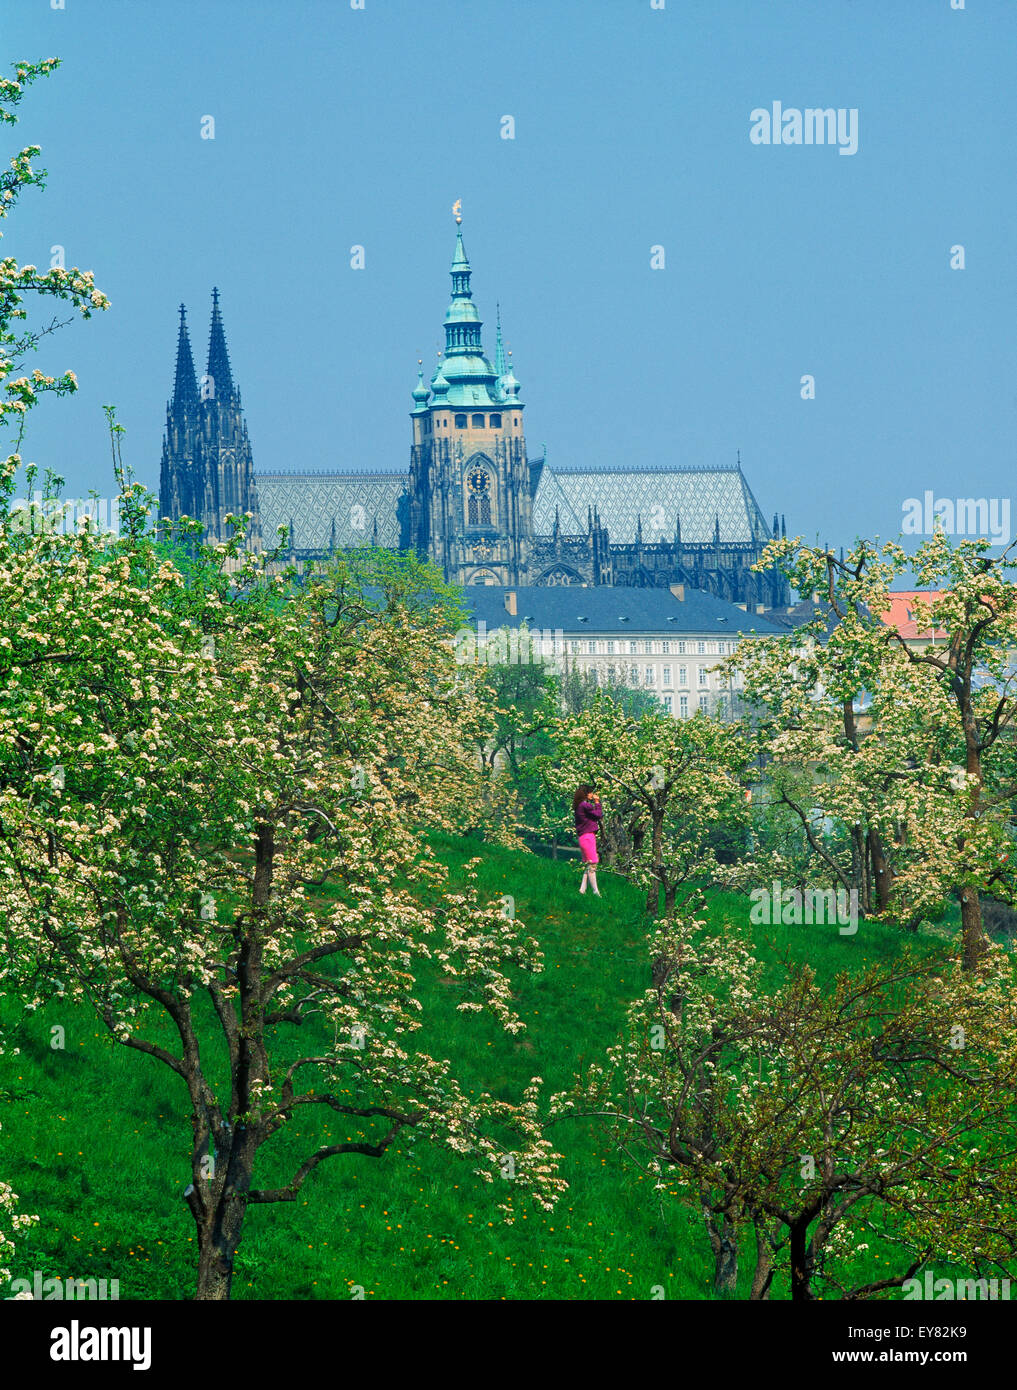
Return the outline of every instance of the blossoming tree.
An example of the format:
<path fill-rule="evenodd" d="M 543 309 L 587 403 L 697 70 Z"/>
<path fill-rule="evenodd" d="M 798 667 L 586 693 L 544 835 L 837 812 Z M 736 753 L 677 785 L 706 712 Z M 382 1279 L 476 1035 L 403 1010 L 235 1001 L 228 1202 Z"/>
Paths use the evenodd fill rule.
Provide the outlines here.
<path fill-rule="evenodd" d="M 19 265 L 15 257 L 0 257 L 0 434 L 15 447 L 0 463 L 0 524 L 8 524 L 15 479 L 22 460 L 18 451 L 24 436 L 28 413 L 44 394 L 64 395 L 77 389 L 73 371 L 51 376 L 36 368 L 29 376 L 22 371 L 26 357 L 40 346 L 40 341 L 61 325 L 56 316 L 47 324 L 28 326 L 27 296 L 38 295 L 41 300 L 62 300 L 87 319 L 94 310 L 109 307 L 106 297 L 95 287 L 93 273 L 59 267 L 41 273 L 34 265 Z M 0 220 L 10 217 L 25 189 L 44 186 L 45 172 L 33 165 L 41 150 L 37 145 L 26 146 L 12 157 L 9 168 L 0 174 Z M 0 77 L 0 123 L 13 126 L 18 118 L 16 110 L 32 83 L 60 65 L 56 58 L 36 63 L 15 62 L 13 77 Z M 17 1212 L 17 1197 L 10 1185 L 0 1181 L 0 1266 L 14 1254 L 14 1235 L 38 1218 Z M 0 1267 L 0 1283 L 6 1281 L 10 1270 Z M 0 896 L 0 913 L 4 905 Z"/>
<path fill-rule="evenodd" d="M 810 968 L 782 960 L 776 986 L 767 986 L 757 953 L 743 932 L 686 916 L 660 923 L 647 949 L 654 962 L 654 983 L 630 1007 L 625 1038 L 571 1092 L 553 1098 L 556 1114 L 595 1113 L 609 1124 L 618 1149 L 655 1173 L 659 1190 L 702 1212 L 715 1261 L 715 1292 L 735 1293 L 741 1237 L 755 1233 L 750 1299 L 766 1298 L 779 1274 L 795 1302 L 826 1296 L 869 1299 L 901 1286 L 931 1257 L 981 1271 L 1003 1267 L 1017 1254 L 1017 1163 L 1013 1147 L 1017 1069 L 1017 1001 L 1012 960 L 997 946 L 987 952 L 980 976 L 963 970 L 959 960 L 928 964 L 902 952 L 897 959 L 820 984 Z M 884 1272 L 866 1272 L 865 1252 L 877 1241 Z"/>
<path fill-rule="evenodd" d="M 1012 860 L 1017 771 L 1014 684 L 1017 679 L 1017 589 L 1011 579 L 1017 563 L 1008 553 L 990 559 L 987 541 L 965 541 L 953 546 L 939 531 L 910 557 L 894 542 L 878 548 L 861 541 L 844 560 L 791 540 L 771 542 L 769 557 L 780 561 L 798 591 L 824 597 L 836 621 L 825 636 L 816 628 L 771 642 L 742 646 L 733 658 L 745 670 L 746 694 L 762 715 L 761 730 L 774 792 L 802 821 L 818 870 L 845 888 L 857 887 L 865 911 L 913 921 L 951 895 L 959 902 L 965 962 L 972 968 L 986 948 L 979 894 L 990 893 L 1012 904 L 1017 890 Z M 890 608 L 888 593 L 909 567 L 921 586 L 942 595 L 927 603 L 917 600 L 922 626 L 947 635 L 917 648 L 879 617 Z M 817 803 L 840 832 L 833 838 L 818 834 L 807 814 Z"/>

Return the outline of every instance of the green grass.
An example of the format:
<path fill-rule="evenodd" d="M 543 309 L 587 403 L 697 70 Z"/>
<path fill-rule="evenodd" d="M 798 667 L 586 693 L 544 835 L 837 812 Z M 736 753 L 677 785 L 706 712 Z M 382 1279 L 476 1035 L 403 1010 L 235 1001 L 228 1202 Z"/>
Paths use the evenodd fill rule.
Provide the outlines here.
<path fill-rule="evenodd" d="M 347 1299 L 359 1285 L 370 1299 L 650 1298 L 660 1284 L 670 1298 L 710 1298 L 712 1265 L 700 1218 L 617 1156 L 591 1121 L 568 1119 L 553 1130 L 570 1190 L 551 1216 L 521 1206 L 514 1226 L 503 1225 L 495 1209 L 496 1192 L 442 1150 L 405 1143 L 381 1160 L 347 1155 L 327 1161 L 309 1178 L 296 1202 L 254 1206 L 248 1213 L 234 1284 L 235 1299 Z M 21 1046 L 20 1056 L 0 1058 L 0 1175 L 21 1194 L 21 1210 L 40 1213 L 41 1223 L 20 1239 L 12 1274 L 119 1278 L 121 1298 L 191 1298 L 196 1257 L 193 1223 L 180 1195 L 189 1181 L 189 1108 L 182 1084 L 157 1062 L 109 1043 L 87 1010 L 56 1002 L 25 1018 L 7 1000 L 0 1011 L 8 1047 Z M 512 1038 L 487 1019 L 461 1015 L 437 979 L 420 989 L 428 1020 L 420 1045 L 450 1058 L 463 1081 L 498 1094 L 520 1089 L 532 1074 L 543 1076 L 548 1092 L 567 1088 L 575 1072 L 616 1040 L 628 1001 L 649 984 L 641 893 L 606 871 L 601 874 L 602 899 L 578 896 L 576 865 L 445 838 L 435 844 L 457 878 L 466 859 L 482 853 L 481 892 L 514 895 L 517 913 L 546 953 L 544 974 L 522 977 L 516 1000 L 527 1031 Z M 835 927 L 758 927 L 758 934 L 812 962 L 821 977 L 895 955 L 903 935 L 889 926 L 863 923 L 855 937 L 841 937 Z M 327 1111 L 296 1120 L 266 1147 L 256 1182 L 285 1182 L 311 1146 L 347 1135 L 340 1118 Z M 749 917 L 747 898 L 718 894 L 711 899 L 710 914 Z M 907 937 L 920 951 L 943 952 L 942 939 Z M 64 1049 L 50 1047 L 52 1026 L 65 1028 Z M 886 1271 L 871 1251 L 871 1277 Z M 741 1282 L 752 1275 L 746 1258 Z"/>

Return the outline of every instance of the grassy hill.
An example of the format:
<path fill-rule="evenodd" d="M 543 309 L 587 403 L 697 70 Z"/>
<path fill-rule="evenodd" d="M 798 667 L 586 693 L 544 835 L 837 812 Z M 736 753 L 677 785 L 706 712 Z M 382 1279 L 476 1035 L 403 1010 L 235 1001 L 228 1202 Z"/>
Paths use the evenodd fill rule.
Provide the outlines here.
<path fill-rule="evenodd" d="M 362 1286 L 368 1299 L 647 1298 L 661 1284 L 670 1298 L 710 1298 L 712 1265 L 699 1214 L 652 1190 L 652 1180 L 608 1150 L 604 1137 L 587 1121 L 569 1119 L 554 1127 L 570 1190 L 551 1216 L 522 1208 L 515 1226 L 505 1226 L 495 1211 L 491 1187 L 443 1152 L 407 1142 L 381 1160 L 345 1155 L 319 1166 L 295 1202 L 251 1207 L 233 1283 L 236 1299 L 337 1299 Z M 110 1045 L 89 1012 L 57 1002 L 25 1018 L 8 1001 L 0 1005 L 6 1041 L 22 1053 L 0 1059 L 0 1175 L 22 1195 L 22 1210 L 40 1213 L 41 1223 L 20 1240 L 13 1275 L 119 1278 L 121 1298 L 191 1298 L 196 1257 L 193 1224 L 180 1195 L 189 1181 L 189 1110 L 182 1084 L 151 1058 Z M 578 895 L 576 865 L 444 838 L 436 846 L 456 876 L 467 858 L 484 853 L 479 886 L 493 897 L 512 893 L 517 915 L 544 946 L 545 973 L 523 978 L 516 1001 L 527 1031 L 512 1038 L 489 1021 L 459 1014 L 437 979 L 420 990 L 429 1018 L 422 1044 L 436 1055 L 450 1056 L 460 1076 L 496 1093 L 539 1073 L 549 1091 L 565 1089 L 576 1071 L 616 1039 L 628 1000 L 649 985 L 641 893 L 604 871 L 601 876 L 602 899 Z M 835 927 L 757 927 L 759 936 L 812 961 L 822 977 L 894 954 L 902 938 L 893 928 L 864 923 L 855 937 L 841 937 Z M 287 1181 L 309 1139 L 346 1138 L 342 1118 L 328 1112 L 296 1120 L 267 1146 L 258 1182 Z M 709 910 L 748 920 L 748 899 L 716 894 Z M 50 1048 L 53 1026 L 66 1030 L 63 1050 Z M 887 1272 L 875 1247 L 870 1254 L 872 1276 Z M 943 941 L 922 938 L 921 949 L 939 953 Z"/>

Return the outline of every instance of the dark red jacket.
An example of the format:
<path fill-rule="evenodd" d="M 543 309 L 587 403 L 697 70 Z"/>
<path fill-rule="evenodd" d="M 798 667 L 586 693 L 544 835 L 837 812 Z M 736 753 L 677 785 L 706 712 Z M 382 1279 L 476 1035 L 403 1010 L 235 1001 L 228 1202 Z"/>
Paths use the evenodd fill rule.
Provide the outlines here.
<path fill-rule="evenodd" d="M 603 807 L 588 801 L 583 801 L 579 805 L 575 813 L 576 836 L 592 832 L 596 833 L 603 814 Z"/>

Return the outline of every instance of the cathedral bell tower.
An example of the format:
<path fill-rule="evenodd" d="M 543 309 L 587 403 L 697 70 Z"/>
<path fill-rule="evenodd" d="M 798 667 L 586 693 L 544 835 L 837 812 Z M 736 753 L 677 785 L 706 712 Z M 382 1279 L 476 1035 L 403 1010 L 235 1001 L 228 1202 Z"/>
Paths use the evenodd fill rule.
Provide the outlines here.
<path fill-rule="evenodd" d="M 457 226 L 456 244 L 451 268 L 452 298 L 445 319 L 445 347 L 429 386 L 424 385 L 422 363 L 413 397 L 410 478 L 410 539 L 412 547 L 442 568 L 448 581 L 463 584 L 526 584 L 532 531 L 532 503 L 519 386 L 503 346 L 499 313 L 494 367 L 483 353 L 480 318 L 470 288 L 471 270 L 462 241 L 460 203 L 454 209 Z"/>

